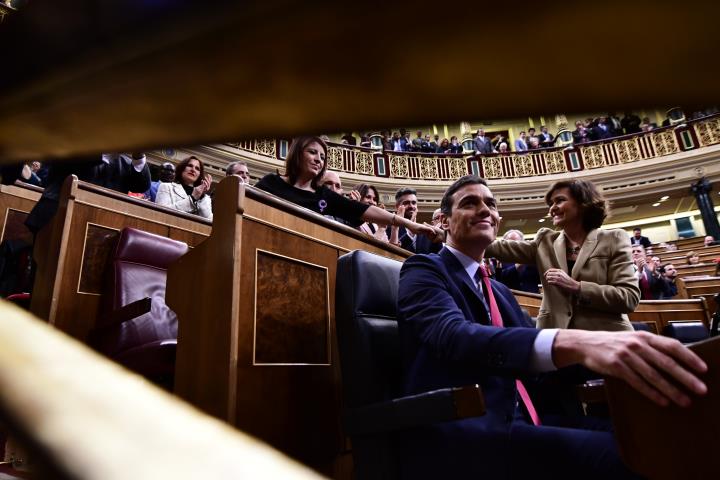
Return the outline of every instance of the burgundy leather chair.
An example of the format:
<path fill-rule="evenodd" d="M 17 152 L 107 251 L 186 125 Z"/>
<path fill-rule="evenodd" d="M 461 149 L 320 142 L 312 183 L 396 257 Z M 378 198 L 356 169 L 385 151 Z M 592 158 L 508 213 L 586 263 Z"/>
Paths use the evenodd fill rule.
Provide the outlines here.
<path fill-rule="evenodd" d="M 106 276 L 106 286 L 103 296 L 103 313 L 101 322 L 90 335 L 90 343 L 99 351 L 126 367 L 167 388 L 172 388 L 177 340 L 177 316 L 165 303 L 167 267 L 189 250 L 185 243 L 132 228 L 124 228 L 121 234 Z"/>

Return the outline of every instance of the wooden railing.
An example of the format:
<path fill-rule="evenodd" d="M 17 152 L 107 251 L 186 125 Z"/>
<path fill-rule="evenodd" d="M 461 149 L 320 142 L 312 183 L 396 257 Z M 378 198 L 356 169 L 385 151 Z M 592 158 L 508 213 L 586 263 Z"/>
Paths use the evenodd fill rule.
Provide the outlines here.
<path fill-rule="evenodd" d="M 569 146 L 540 149 L 519 153 L 475 155 L 471 152 L 460 154 L 450 154 L 407 152 L 399 152 L 329 143 L 328 166 L 332 170 L 363 175 L 418 180 L 453 180 L 467 174 L 477 174 L 489 179 L 514 178 L 566 173 L 613 166 L 680 153 L 720 143 L 720 115 L 713 115 L 677 126 L 657 128 L 651 131 Z M 232 147 L 276 159 L 284 159 L 289 143 L 288 139 L 260 139 L 227 144 Z"/>

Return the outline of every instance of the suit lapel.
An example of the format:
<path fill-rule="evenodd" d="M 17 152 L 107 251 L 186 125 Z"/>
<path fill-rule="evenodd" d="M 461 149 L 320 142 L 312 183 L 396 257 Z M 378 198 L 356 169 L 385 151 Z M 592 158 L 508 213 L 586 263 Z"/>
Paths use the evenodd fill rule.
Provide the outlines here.
<path fill-rule="evenodd" d="M 559 263 L 558 268 L 559 268 L 568 273 L 565 239 L 564 233 L 561 232 L 558 236 L 553 243 L 554 251 Z"/>
<path fill-rule="evenodd" d="M 478 289 L 454 254 L 444 247 L 438 254 L 443 258 L 454 283 L 459 284 L 465 290 L 464 295 L 468 300 L 474 310 L 476 319 L 481 319 L 482 323 L 490 325 L 490 323 L 485 306 L 485 301 Z"/>
<path fill-rule="evenodd" d="M 593 229 L 588 234 L 581 248 L 576 262 L 573 268 L 571 275 L 573 279 L 577 280 L 577 277 L 582 269 L 587 260 L 595 250 L 597 246 L 598 229 Z"/>

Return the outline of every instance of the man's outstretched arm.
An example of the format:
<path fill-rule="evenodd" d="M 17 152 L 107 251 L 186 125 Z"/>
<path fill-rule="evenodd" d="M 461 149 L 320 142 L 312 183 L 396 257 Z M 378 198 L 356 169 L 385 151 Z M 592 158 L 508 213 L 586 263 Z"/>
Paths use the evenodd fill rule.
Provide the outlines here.
<path fill-rule="evenodd" d="M 575 330 L 559 330 L 553 345 L 553 361 L 558 368 L 574 364 L 581 364 L 594 371 L 606 375 L 620 378 L 657 404 L 665 406 L 672 402 L 685 407 L 689 406 L 691 402 L 690 397 L 667 380 L 665 376 L 672 378 L 692 393 L 700 395 L 707 393 L 707 387 L 695 374 L 707 372 L 707 364 L 693 352 L 674 339 L 645 332 L 607 332 Z"/>

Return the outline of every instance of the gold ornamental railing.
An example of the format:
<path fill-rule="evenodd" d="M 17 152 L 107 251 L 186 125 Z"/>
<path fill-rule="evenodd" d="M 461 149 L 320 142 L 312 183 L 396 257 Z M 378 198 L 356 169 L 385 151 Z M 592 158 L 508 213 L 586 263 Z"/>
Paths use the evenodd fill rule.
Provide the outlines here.
<path fill-rule="evenodd" d="M 688 122 L 678 126 L 664 127 L 647 132 L 569 146 L 540 149 L 519 153 L 477 155 L 469 154 L 440 154 L 391 151 L 330 143 L 327 158 L 328 168 L 338 171 L 369 176 L 419 180 L 453 180 L 470 173 L 480 175 L 489 179 L 506 179 L 567 173 L 613 166 L 670 155 L 713 145 L 720 144 L 720 114 Z M 258 139 L 228 145 L 243 150 L 281 160 L 286 156 L 289 139 Z"/>

